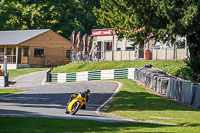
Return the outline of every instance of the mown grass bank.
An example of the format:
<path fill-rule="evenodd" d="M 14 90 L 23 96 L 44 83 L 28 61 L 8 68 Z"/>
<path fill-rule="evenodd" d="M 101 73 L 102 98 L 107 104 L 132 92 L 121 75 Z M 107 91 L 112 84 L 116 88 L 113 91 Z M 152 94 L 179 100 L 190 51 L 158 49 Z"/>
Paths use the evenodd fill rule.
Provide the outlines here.
<path fill-rule="evenodd" d="M 199 130 L 198 130 L 194 127 L 169 126 L 160 125 L 144 123 L 121 123 L 115 122 L 117 123 L 105 122 L 100 122 L 88 120 L 82 120 L 62 119 L 38 118 L 20 118 L 4 117 L 0 117 L 0 121 L 1 125 L 0 132 L 5 133 L 50 133 L 56 133 L 79 132 L 83 133 L 98 132 L 109 132 L 114 133 L 131 132 L 135 132 L 139 133 L 139 132 L 143 133 L 146 132 L 150 133 L 160 132 L 158 133 L 164 132 L 162 133 L 171 132 L 189 132 L 198 133 Z"/>
<path fill-rule="evenodd" d="M 33 72 L 47 70 L 50 68 L 20 68 L 22 69 L 18 69 L 8 70 L 9 74 L 9 79 L 11 79 L 21 75 L 27 74 Z"/>
<path fill-rule="evenodd" d="M 115 97 L 102 111 L 109 115 L 117 116 L 130 119 L 144 121 L 149 121 L 167 123 L 179 124 L 182 126 L 168 126 L 158 125 L 146 123 L 113 123 L 101 122 L 85 120 L 66 120 L 60 119 L 38 118 L 20 118 L 0 117 L 0 121 L 1 125 L 0 132 L 10 133 L 13 132 L 18 132 L 23 133 L 30 132 L 28 133 L 37 132 L 41 133 L 48 132 L 60 133 L 69 132 L 131 132 L 177 132 L 177 133 L 181 132 L 185 133 L 186 132 L 200 133 L 200 111 L 196 110 L 174 101 L 170 100 L 148 93 L 146 89 L 139 87 L 134 81 L 126 79 L 116 80 L 124 84 L 120 91 Z M 140 66 L 142 66 L 148 63 L 145 63 Z M 129 66 L 125 67 L 123 68 L 128 68 Z M 113 67 L 108 69 L 114 69 Z M 175 70 L 174 68 L 170 70 Z"/>
<path fill-rule="evenodd" d="M 191 69 L 188 67 L 187 66 L 184 61 L 149 61 L 143 60 L 141 61 L 124 61 L 102 62 L 85 62 L 73 63 L 57 67 L 52 70 L 52 73 L 64 73 L 79 72 L 84 71 L 103 70 L 112 69 L 131 68 L 142 67 L 146 64 L 153 64 L 151 65 L 155 68 L 159 68 L 175 76 L 177 76 L 181 78 L 189 80 L 193 80 L 193 75 Z"/>
<path fill-rule="evenodd" d="M 164 132 L 162 133 L 171 132 L 181 132 L 186 133 L 188 132 L 199 133 L 200 129 L 200 111 L 191 108 L 177 102 L 160 97 L 153 94 L 148 93 L 146 89 L 139 87 L 134 81 L 127 79 L 123 79 L 119 80 L 115 80 L 122 83 L 123 85 L 120 91 L 109 104 L 104 107 L 102 111 L 108 115 L 116 116 L 135 120 L 156 122 L 167 123 L 179 124 L 181 126 L 167 126 L 155 124 L 145 123 L 119 123 L 101 122 L 86 120 L 73 120 L 71 119 L 67 120 L 61 119 L 39 118 L 29 118 L 7 117 L 0 117 L 0 121 L 1 125 L 0 132 L 7 133 L 19 132 L 22 133 L 33 133 L 37 132 L 41 133 L 50 132 L 56 133 L 75 132 L 111 132 L 115 133 L 128 132 Z"/>
<path fill-rule="evenodd" d="M 200 110 L 196 110 L 175 101 L 164 98 L 150 93 L 145 89 L 141 87 L 138 86 L 136 82 L 128 79 L 122 79 L 116 81 L 120 81 L 123 85 L 120 91 L 109 104 L 105 106 L 102 110 L 106 115 L 112 115 L 135 120 L 144 121 L 149 121 L 166 123 L 170 123 L 187 126 L 186 128 L 193 128 L 196 130 L 200 131 Z"/>
<path fill-rule="evenodd" d="M 3 95 L 11 94 L 21 92 L 25 91 L 24 90 L 14 89 L 0 89 L 0 96 Z"/>

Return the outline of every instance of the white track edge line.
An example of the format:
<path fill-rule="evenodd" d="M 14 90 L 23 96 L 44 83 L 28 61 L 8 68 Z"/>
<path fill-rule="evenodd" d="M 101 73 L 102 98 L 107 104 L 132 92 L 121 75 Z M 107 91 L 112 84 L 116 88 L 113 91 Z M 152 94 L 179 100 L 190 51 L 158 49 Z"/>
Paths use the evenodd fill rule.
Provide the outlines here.
<path fill-rule="evenodd" d="M 121 87 L 121 83 L 116 81 L 111 81 L 117 83 L 118 85 L 118 87 L 115 91 L 110 98 L 97 108 L 95 112 L 96 112 L 97 115 L 100 115 L 99 112 L 100 109 L 104 106 L 111 100 L 112 100 L 112 99 L 119 91 Z"/>
<path fill-rule="evenodd" d="M 42 85 L 45 85 L 46 76 L 42 81 Z"/>

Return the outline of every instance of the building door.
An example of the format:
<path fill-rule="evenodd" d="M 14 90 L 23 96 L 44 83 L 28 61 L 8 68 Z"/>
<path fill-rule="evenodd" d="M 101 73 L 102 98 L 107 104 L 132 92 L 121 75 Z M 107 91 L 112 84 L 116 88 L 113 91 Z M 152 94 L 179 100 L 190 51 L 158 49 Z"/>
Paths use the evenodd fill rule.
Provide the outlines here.
<path fill-rule="evenodd" d="M 98 59 L 104 59 L 104 43 L 100 41 L 98 42 L 97 43 L 97 47 Z"/>
<path fill-rule="evenodd" d="M 21 48 L 18 48 L 18 64 L 21 64 Z M 14 55 L 17 55 L 16 54 L 16 48 L 14 48 Z M 16 62 L 16 58 L 14 58 L 13 61 Z M 15 57 L 16 57 L 17 56 L 15 56 Z"/>
<path fill-rule="evenodd" d="M 102 42 L 98 42 L 97 45 L 97 58 L 100 59 L 102 58 L 101 54 L 101 50 Z"/>
<path fill-rule="evenodd" d="M 102 41 L 101 46 L 101 56 L 102 58 L 100 59 L 104 59 L 104 43 Z"/>

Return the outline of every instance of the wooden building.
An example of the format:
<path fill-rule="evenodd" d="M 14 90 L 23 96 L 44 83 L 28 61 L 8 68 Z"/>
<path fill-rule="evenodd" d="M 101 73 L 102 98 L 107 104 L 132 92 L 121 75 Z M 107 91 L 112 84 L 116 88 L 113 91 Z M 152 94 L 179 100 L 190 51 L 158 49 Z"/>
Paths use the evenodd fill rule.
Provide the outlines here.
<path fill-rule="evenodd" d="M 69 63 L 71 61 L 70 56 L 70 45 L 71 45 L 70 41 L 61 36 L 53 31 L 49 29 L 42 29 L 40 30 L 27 30 L 5 31 L 0 31 L 0 64 L 2 67 L 4 63 L 3 63 L 5 55 L 7 56 L 8 68 L 9 69 L 13 69 L 25 67 L 44 67 L 57 66 Z"/>

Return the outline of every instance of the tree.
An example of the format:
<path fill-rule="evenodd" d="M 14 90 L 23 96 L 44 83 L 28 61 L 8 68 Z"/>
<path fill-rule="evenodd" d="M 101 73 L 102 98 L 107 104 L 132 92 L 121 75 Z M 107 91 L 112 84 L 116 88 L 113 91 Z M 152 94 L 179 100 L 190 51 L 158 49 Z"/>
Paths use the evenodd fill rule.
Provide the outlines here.
<path fill-rule="evenodd" d="M 161 0 L 109 0 L 109 2 L 106 0 L 101 0 L 101 8 L 94 8 L 94 13 L 97 18 L 98 24 L 103 25 L 107 27 L 113 27 L 117 30 L 125 29 L 125 30 L 130 32 L 126 32 L 120 33 L 129 38 L 140 37 L 146 37 L 150 36 L 150 35 L 159 39 L 163 39 L 168 35 L 184 35 L 193 34 L 196 30 L 200 29 L 199 26 L 199 2 L 194 0 L 170 0 L 172 1 Z M 145 26 L 145 30 L 142 32 L 132 33 L 133 28 L 139 28 Z"/>
<path fill-rule="evenodd" d="M 1 16 L 0 25 L 0 30 L 10 30 L 33 29 L 51 29 L 56 32 L 63 36 L 67 37 L 69 39 L 72 31 L 75 30 L 77 31 L 81 30 L 83 34 L 84 33 L 88 33 L 89 34 L 93 28 L 97 28 L 96 19 L 93 13 L 92 12 L 93 7 L 95 6 L 100 7 L 100 4 L 98 0 L 97 1 L 85 0 L 55 0 L 57 1 L 49 0 L 1 0 L 0 3 L 0 18 Z"/>
<path fill-rule="evenodd" d="M 101 8 L 94 8 L 94 13 L 97 18 L 98 24 L 103 25 L 107 27 L 114 27 L 117 32 L 119 36 L 124 36 L 128 38 L 133 38 L 137 42 L 143 42 L 144 38 L 148 39 L 155 38 L 164 41 L 172 37 L 172 40 L 176 46 L 177 41 L 177 35 L 187 36 L 191 54 L 191 58 L 200 58 L 198 55 L 200 50 L 200 0 L 169 0 L 171 1 L 163 0 L 106 0 L 101 0 Z M 133 32 L 133 28 L 139 28 L 143 26 L 145 26 L 145 30 L 138 32 Z M 194 72 L 199 76 L 199 72 L 192 68 L 192 65 L 190 65 Z M 122 28 L 123 29 L 128 32 L 121 32 Z M 200 67 L 200 63 L 197 63 L 198 67 Z"/>

